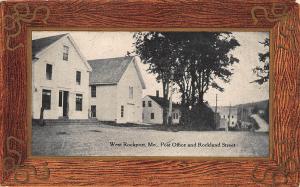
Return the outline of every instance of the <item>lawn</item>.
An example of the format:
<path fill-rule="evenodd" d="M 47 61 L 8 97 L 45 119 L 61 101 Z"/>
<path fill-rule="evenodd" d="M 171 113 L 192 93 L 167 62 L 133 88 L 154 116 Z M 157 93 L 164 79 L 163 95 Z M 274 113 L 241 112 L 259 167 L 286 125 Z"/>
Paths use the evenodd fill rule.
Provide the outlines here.
<path fill-rule="evenodd" d="M 32 155 L 35 156 L 195 156 L 238 157 L 266 157 L 269 153 L 269 141 L 267 133 L 241 132 L 206 131 L 201 132 L 195 131 L 161 131 L 156 128 L 151 128 L 151 126 L 127 126 L 125 127 L 100 124 L 98 125 L 62 125 L 46 126 L 42 127 L 38 126 L 33 126 L 32 131 Z"/>

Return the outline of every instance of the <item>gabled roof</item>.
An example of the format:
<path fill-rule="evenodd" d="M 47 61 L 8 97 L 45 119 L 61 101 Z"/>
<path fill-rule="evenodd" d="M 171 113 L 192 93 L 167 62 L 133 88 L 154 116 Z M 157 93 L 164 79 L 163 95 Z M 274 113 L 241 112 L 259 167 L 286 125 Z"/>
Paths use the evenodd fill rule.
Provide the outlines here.
<path fill-rule="evenodd" d="M 163 97 L 152 96 L 148 95 L 148 97 L 149 97 L 162 107 L 168 107 L 169 105 L 169 100 L 167 99 L 161 98 Z M 179 108 L 181 106 L 178 104 L 173 102 L 173 107 Z"/>
<path fill-rule="evenodd" d="M 110 85 L 117 84 L 121 79 L 128 66 L 131 62 L 133 62 L 138 74 L 138 76 L 141 82 L 143 90 L 144 88 L 145 90 L 145 84 L 139 69 L 135 61 L 134 62 L 134 57 L 130 56 L 126 56 L 128 57 L 123 57 L 104 59 L 88 60 L 88 62 L 92 68 L 92 72 L 90 75 L 90 84 L 93 85 Z"/>
<path fill-rule="evenodd" d="M 58 35 L 47 37 L 34 40 L 32 40 L 32 56 L 35 57 L 37 53 L 41 51 L 46 48 L 52 44 L 57 41 L 64 36 L 68 34 L 60 34 L 62 35 Z"/>
<path fill-rule="evenodd" d="M 91 68 L 85 57 L 84 57 L 79 48 L 76 44 L 72 37 L 69 33 L 65 33 L 67 34 L 63 34 L 52 36 L 46 37 L 34 40 L 32 40 L 32 56 L 33 62 L 37 61 L 47 50 L 48 49 L 57 42 L 64 37 L 67 37 L 75 49 L 75 50 L 78 54 L 86 67 L 88 71 L 91 71 Z"/>

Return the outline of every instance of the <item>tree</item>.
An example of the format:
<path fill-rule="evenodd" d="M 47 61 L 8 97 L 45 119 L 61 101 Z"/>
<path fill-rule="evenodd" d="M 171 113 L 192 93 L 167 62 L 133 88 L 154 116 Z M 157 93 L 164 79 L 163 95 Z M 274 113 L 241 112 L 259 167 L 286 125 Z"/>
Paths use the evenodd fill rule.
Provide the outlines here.
<path fill-rule="evenodd" d="M 254 82 L 260 84 L 260 85 L 268 81 L 269 81 L 269 69 L 270 69 L 269 65 L 270 59 L 270 52 L 268 49 L 268 51 L 264 53 L 260 53 L 258 54 L 259 58 L 259 60 L 261 64 L 253 69 L 253 71 L 256 75 L 259 78 L 253 81 Z M 263 45 L 264 45 L 265 48 L 269 48 L 270 46 L 270 40 L 271 39 L 267 38 L 262 42 L 258 42 Z"/>
<path fill-rule="evenodd" d="M 174 38 L 178 38 L 183 41 L 176 42 L 179 50 L 175 53 L 179 56 L 178 61 L 180 62 L 176 64 L 177 70 L 175 74 L 177 79 L 175 80 L 180 89 L 182 99 L 181 101 L 183 108 L 182 112 L 183 116 L 187 113 L 188 107 L 192 107 L 192 112 L 197 115 L 193 115 L 199 118 L 204 115 L 201 114 L 206 111 L 204 118 L 210 114 L 211 110 L 207 110 L 207 106 L 204 102 L 204 96 L 210 88 L 213 88 L 223 92 L 224 88 L 217 83 L 217 78 L 223 82 L 228 83 L 232 74 L 232 65 L 240 61 L 232 55 L 230 52 L 240 45 L 231 32 L 205 32 L 197 33 L 193 32 L 191 33 L 177 33 Z M 205 121 L 205 119 L 191 119 L 195 121 Z M 211 121 L 206 123 L 211 125 Z"/>
<path fill-rule="evenodd" d="M 135 53 L 139 55 L 143 62 L 144 63 L 149 64 L 148 72 L 155 74 L 157 82 L 162 82 L 163 92 L 163 99 L 168 100 L 170 79 L 171 75 L 170 70 L 173 65 L 173 52 L 172 45 L 171 41 L 167 38 L 161 33 L 157 32 L 140 32 L 134 34 L 135 41 L 134 46 L 135 44 L 136 49 Z M 163 106 L 163 124 L 167 126 L 167 106 Z"/>
<path fill-rule="evenodd" d="M 184 118 L 188 113 L 190 107 L 195 108 L 193 111 L 200 111 L 194 107 L 198 106 L 198 109 L 204 108 L 203 99 L 205 94 L 211 87 L 223 91 L 224 89 L 217 83 L 216 78 L 226 83 L 230 81 L 230 77 L 232 74 L 232 65 L 239 62 L 239 60 L 229 53 L 239 45 L 238 42 L 230 32 L 173 32 L 149 32 L 147 33 L 138 33 L 134 35 L 136 49 L 136 53 L 140 56 L 144 63 L 150 64 L 150 66 L 148 71 L 157 75 L 156 80 L 163 82 L 163 94 L 165 99 L 168 99 L 170 78 L 170 70 L 174 69 L 174 82 L 179 87 L 179 91 L 181 95 L 182 117 Z"/>

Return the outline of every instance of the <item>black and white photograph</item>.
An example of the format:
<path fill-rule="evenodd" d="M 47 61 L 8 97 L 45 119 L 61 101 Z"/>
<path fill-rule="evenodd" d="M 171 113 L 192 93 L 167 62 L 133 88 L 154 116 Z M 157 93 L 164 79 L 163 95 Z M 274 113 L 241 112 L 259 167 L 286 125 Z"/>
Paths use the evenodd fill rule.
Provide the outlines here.
<path fill-rule="evenodd" d="M 271 125 L 269 109 L 271 104 L 269 100 L 270 92 L 270 32 L 230 31 L 142 31 L 138 32 L 126 31 L 32 31 L 31 100 L 31 140 L 30 144 L 32 156 L 68 156 L 165 157 L 269 157 L 269 130 Z"/>

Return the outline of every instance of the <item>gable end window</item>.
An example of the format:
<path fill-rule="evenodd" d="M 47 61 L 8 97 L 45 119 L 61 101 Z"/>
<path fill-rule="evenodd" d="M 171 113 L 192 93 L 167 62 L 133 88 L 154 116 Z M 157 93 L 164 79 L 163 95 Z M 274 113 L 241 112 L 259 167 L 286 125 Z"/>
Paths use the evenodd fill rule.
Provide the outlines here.
<path fill-rule="evenodd" d="M 68 61 L 69 51 L 69 47 L 65 45 L 63 47 L 63 59 L 64 61 Z"/>
<path fill-rule="evenodd" d="M 132 99 L 133 99 L 133 87 L 129 86 L 129 98 Z"/>
<path fill-rule="evenodd" d="M 91 87 L 91 97 L 96 97 L 96 87 L 97 86 L 93 85 Z"/>
<path fill-rule="evenodd" d="M 150 101 L 148 101 L 148 107 L 152 107 L 152 102 Z"/>
<path fill-rule="evenodd" d="M 79 85 L 81 84 L 81 72 L 80 71 L 76 71 L 76 84 Z"/>
<path fill-rule="evenodd" d="M 48 80 L 52 80 L 52 65 L 50 64 L 46 64 L 46 79 Z"/>
<path fill-rule="evenodd" d="M 144 102 L 143 100 L 142 105 L 144 108 L 146 104 L 145 105 L 145 101 Z"/>
<path fill-rule="evenodd" d="M 81 94 L 76 94 L 76 111 L 82 111 L 82 105 L 83 95 Z"/>
<path fill-rule="evenodd" d="M 46 110 L 50 110 L 51 108 L 51 90 L 49 90 L 43 89 L 42 92 L 42 108 L 44 108 Z"/>

